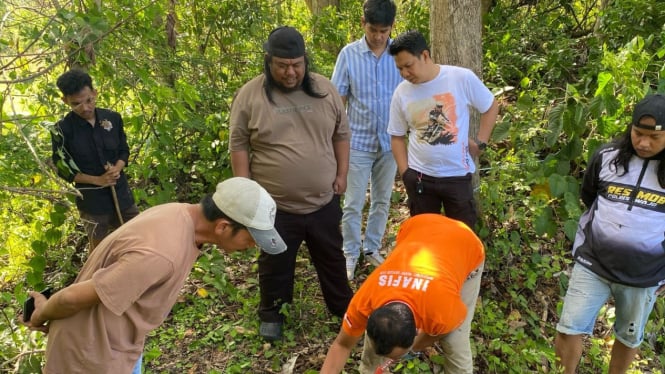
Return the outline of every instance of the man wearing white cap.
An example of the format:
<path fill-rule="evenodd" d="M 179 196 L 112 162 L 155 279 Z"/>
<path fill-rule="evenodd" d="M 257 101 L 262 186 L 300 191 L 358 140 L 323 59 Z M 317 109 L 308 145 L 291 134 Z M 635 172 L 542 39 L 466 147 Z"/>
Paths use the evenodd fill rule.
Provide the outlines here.
<path fill-rule="evenodd" d="M 46 364 L 42 373 L 130 373 L 140 367 L 142 352 L 146 334 L 160 325 L 173 305 L 204 244 L 213 244 L 226 253 L 248 249 L 256 245 L 268 254 L 279 254 L 287 248 L 273 227 L 276 209 L 273 199 L 259 184 L 246 178 L 236 177 L 219 183 L 215 193 L 205 196 L 199 204 L 170 203 L 148 209 L 104 239 L 90 256 L 73 284 L 61 290 L 48 299 L 36 292 L 29 293 L 35 300 L 35 309 L 27 325 L 30 329 L 49 332 L 46 353 Z"/>
<path fill-rule="evenodd" d="M 665 256 L 663 252 L 665 223 L 665 95 L 652 93 L 636 104 L 630 123 L 620 138 L 596 151 L 589 161 L 582 185 L 581 198 L 588 209 L 580 218 L 573 248 L 574 265 L 557 328 L 555 350 L 565 373 L 575 373 L 583 352 L 583 336 L 592 334 L 597 315 L 610 296 L 614 298 L 616 319 L 613 327 L 616 340 L 612 348 L 608 373 L 625 373 L 629 368 L 643 339 L 644 328 L 657 297 L 665 287 Z"/>

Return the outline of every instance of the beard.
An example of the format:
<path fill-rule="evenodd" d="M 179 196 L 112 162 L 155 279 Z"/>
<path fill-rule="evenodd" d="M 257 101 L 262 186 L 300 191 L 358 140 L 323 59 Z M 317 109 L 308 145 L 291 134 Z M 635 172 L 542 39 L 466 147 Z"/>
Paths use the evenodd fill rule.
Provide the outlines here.
<path fill-rule="evenodd" d="M 285 93 L 290 93 L 296 91 L 301 90 L 302 84 L 302 82 L 299 83 L 292 87 L 287 87 L 283 85 L 279 82 L 271 78 L 273 86 L 278 89 L 282 92 Z"/>

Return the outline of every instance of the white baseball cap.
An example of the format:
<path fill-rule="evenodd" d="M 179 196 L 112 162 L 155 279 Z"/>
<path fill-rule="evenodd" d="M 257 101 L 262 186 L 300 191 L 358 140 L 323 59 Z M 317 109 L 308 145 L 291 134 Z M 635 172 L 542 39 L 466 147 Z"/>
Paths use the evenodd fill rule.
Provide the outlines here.
<path fill-rule="evenodd" d="M 269 254 L 278 254 L 284 252 L 287 247 L 283 240 L 274 227 L 276 211 L 276 204 L 267 191 L 256 182 L 250 179 L 242 177 L 233 177 L 218 184 L 212 198 L 219 209 L 230 218 L 246 227 L 259 248 Z"/>

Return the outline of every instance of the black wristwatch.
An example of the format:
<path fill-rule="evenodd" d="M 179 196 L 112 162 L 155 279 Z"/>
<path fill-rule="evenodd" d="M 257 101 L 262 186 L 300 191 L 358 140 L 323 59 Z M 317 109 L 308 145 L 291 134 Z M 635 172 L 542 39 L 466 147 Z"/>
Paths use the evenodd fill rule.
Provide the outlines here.
<path fill-rule="evenodd" d="M 475 141 L 477 145 L 479 150 L 481 151 L 485 151 L 487 147 L 487 143 L 481 141 L 477 139 L 475 139 Z"/>

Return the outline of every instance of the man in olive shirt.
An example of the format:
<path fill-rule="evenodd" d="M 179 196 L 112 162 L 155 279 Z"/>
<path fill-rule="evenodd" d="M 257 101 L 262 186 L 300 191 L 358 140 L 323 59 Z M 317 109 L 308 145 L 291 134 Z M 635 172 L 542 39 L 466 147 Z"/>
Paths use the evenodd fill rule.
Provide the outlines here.
<path fill-rule="evenodd" d="M 288 246 L 287 252 L 274 256 L 259 256 L 259 276 L 261 300 L 259 310 L 261 336 L 268 340 L 281 339 L 284 317 L 279 313 L 283 304 L 292 302 L 296 256 L 301 243 L 305 241 L 317 273 L 327 308 L 332 314 L 342 317 L 352 296 L 345 270 L 345 259 L 342 249 L 340 194 L 345 193 L 348 168 L 350 131 L 343 103 L 330 81 L 321 75 L 309 72 L 309 64 L 302 35 L 293 28 L 285 26 L 273 30 L 265 44 L 264 73 L 245 84 L 237 93 L 231 109 L 231 129 L 230 142 L 231 158 L 234 175 L 249 177 L 255 180 L 269 192 L 277 204 L 275 227 Z"/>

